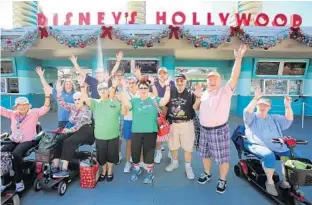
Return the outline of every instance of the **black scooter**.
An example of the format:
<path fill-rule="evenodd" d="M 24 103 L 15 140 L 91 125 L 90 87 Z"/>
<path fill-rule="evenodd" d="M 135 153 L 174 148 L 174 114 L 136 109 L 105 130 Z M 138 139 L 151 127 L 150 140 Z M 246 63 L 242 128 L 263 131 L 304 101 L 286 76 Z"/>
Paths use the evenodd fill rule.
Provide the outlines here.
<path fill-rule="evenodd" d="M 232 140 L 238 152 L 239 157 L 240 161 L 234 166 L 234 171 L 236 176 L 244 178 L 251 182 L 265 194 L 277 204 L 284 205 L 292 205 L 303 204 L 312 205 L 312 203 L 305 198 L 303 192 L 299 190 L 299 186 L 312 186 L 312 163 L 309 159 L 301 158 L 295 158 L 293 151 L 297 144 L 305 145 L 309 142 L 302 140 L 296 140 L 290 137 L 281 139 L 273 139 L 272 142 L 277 143 L 285 143 L 289 148 L 291 152 L 291 156 L 290 159 L 300 161 L 308 164 L 307 169 L 298 169 L 294 167 L 285 166 L 284 164 L 286 175 L 286 179 L 292 187 L 288 189 L 284 189 L 279 186 L 279 182 L 280 182 L 278 174 L 275 171 L 273 178 L 276 188 L 278 192 L 278 196 L 274 196 L 270 194 L 266 191 L 265 183 L 267 179 L 266 175 L 262 167 L 260 160 L 253 154 L 244 148 L 244 126 L 240 126 L 233 132 Z M 281 159 L 277 156 L 276 156 L 277 160 Z"/>
<path fill-rule="evenodd" d="M 20 205 L 20 198 L 25 191 L 29 189 L 32 185 L 33 182 L 36 177 L 35 168 L 35 164 L 34 160 L 28 159 L 23 161 L 23 173 L 22 178 L 24 183 L 25 189 L 24 191 L 20 192 L 16 192 L 15 187 L 14 177 L 14 172 L 12 169 L 9 174 L 8 172 L 6 175 L 2 176 L 2 180 L 3 180 L 5 184 L 9 184 L 1 193 L 1 205 Z M 1 135 L 1 146 L 8 144 L 13 142 L 7 137 L 9 137 L 9 133 L 5 133 Z M 44 134 L 42 131 L 40 124 L 38 122 L 37 127 L 37 132 L 38 134 L 36 138 L 37 144 L 38 144 L 41 138 Z M 35 151 L 37 145 L 35 145 L 35 146 L 29 149 L 24 156 L 24 158 L 29 156 L 29 155 Z"/>
<path fill-rule="evenodd" d="M 75 178 L 79 177 L 79 169 L 80 161 L 84 160 L 88 158 L 92 155 L 91 152 L 81 151 L 76 151 L 74 159 L 69 162 L 68 171 L 69 169 L 69 176 L 61 178 L 54 178 L 51 169 L 52 168 L 51 164 L 53 157 L 54 148 L 57 142 L 55 139 L 60 134 L 60 130 L 53 131 L 48 131 L 54 136 L 50 138 L 51 142 L 54 141 L 51 145 L 47 146 L 45 152 L 42 152 L 36 149 L 36 170 L 37 176 L 33 184 L 33 190 L 37 192 L 42 189 L 46 191 L 53 190 L 57 189 L 58 195 L 62 196 L 66 193 L 68 184 L 72 182 Z M 92 144 L 89 145 L 92 146 Z"/>

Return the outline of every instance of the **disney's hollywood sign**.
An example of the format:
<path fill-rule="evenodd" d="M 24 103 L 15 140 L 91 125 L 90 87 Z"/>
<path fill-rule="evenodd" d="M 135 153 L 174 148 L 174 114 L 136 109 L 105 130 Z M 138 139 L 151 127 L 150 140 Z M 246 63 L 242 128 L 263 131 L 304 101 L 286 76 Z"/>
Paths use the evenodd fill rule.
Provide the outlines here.
<path fill-rule="evenodd" d="M 248 26 L 252 24 L 256 26 L 266 26 L 270 25 L 275 26 L 283 26 L 290 25 L 288 26 L 298 27 L 302 24 L 302 20 L 301 16 L 297 14 L 293 14 L 288 16 L 285 14 L 278 14 L 271 18 L 265 13 L 260 13 L 254 16 L 252 21 L 252 14 L 248 13 L 235 13 L 234 15 L 236 26 Z M 114 20 L 114 24 L 118 24 L 123 16 L 125 17 L 128 24 L 134 24 L 138 12 L 127 13 L 129 12 L 93 12 L 92 15 L 92 19 L 96 19 L 98 25 L 103 25 L 105 22 L 105 16 L 110 15 Z M 187 15 L 183 12 L 179 11 L 175 12 L 171 15 L 167 15 L 167 12 L 162 12 L 156 11 L 156 24 L 163 24 L 184 25 L 187 19 Z M 72 25 L 72 19 L 74 16 L 73 12 L 69 12 L 65 14 L 65 19 L 60 19 L 58 13 L 53 15 L 52 25 L 47 16 L 42 13 L 38 14 L 38 26 L 57 25 Z M 215 25 L 215 19 L 213 18 L 212 13 L 206 13 L 206 22 L 199 22 L 197 12 L 193 12 L 191 17 L 192 21 L 192 25 L 206 25 L 211 26 Z M 79 25 L 91 25 L 91 12 L 82 12 L 75 15 L 79 18 Z M 222 25 L 228 25 L 230 20 L 230 13 L 219 13 L 217 18 L 220 20 Z M 167 21 L 171 18 L 171 22 Z"/>

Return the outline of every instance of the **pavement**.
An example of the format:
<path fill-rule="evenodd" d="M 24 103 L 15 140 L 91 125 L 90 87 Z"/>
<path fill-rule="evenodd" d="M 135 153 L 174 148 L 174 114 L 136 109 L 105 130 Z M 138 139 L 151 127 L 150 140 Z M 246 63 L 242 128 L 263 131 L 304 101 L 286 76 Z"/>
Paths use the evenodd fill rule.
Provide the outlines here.
<path fill-rule="evenodd" d="M 216 204 L 267 205 L 274 204 L 268 198 L 249 184 L 246 180 L 236 177 L 233 171 L 233 166 L 238 162 L 237 151 L 231 142 L 231 168 L 228 177 L 228 184 L 226 193 L 222 195 L 216 193 L 216 185 L 218 178 L 218 171 L 217 166 L 213 166 L 212 171 L 213 179 L 204 185 L 200 185 L 194 180 L 189 180 L 185 177 L 183 158 L 183 154 L 181 151 L 179 157 L 180 167 L 172 173 L 165 172 L 165 167 L 170 162 L 167 157 L 168 149 L 163 152 L 163 158 L 160 164 L 155 165 L 155 178 L 153 184 L 147 185 L 142 183 L 143 177 L 134 183 L 130 179 L 130 174 L 124 174 L 123 171 L 125 161 L 115 167 L 113 182 L 105 182 L 99 183 L 94 189 L 84 189 L 79 187 L 79 178 L 70 184 L 65 195 L 61 197 L 54 191 L 44 192 L 46 191 L 34 192 L 31 189 L 25 193 L 21 199 L 22 205 L 88 205 L 187 205 L 194 204 L 199 205 Z M 298 139 L 311 140 L 309 145 L 297 147 L 302 156 L 306 156 L 312 159 L 312 136 L 311 132 L 312 122 L 312 118 L 305 118 L 305 127 L 301 129 L 301 118 L 297 116 L 294 122 L 290 129 L 285 132 L 285 135 L 292 136 Z M 54 129 L 57 124 L 57 120 L 56 113 L 49 113 L 41 118 L 40 121 L 44 129 Z M 196 152 L 194 152 L 192 166 L 197 178 L 203 171 L 201 160 Z M 242 119 L 232 115 L 229 121 L 231 132 L 240 124 L 242 124 Z M 308 199 L 312 200 L 312 187 L 304 187 L 300 188 Z M 1 117 L 1 133 L 8 130 L 9 126 L 9 121 Z M 124 157 L 125 151 L 125 142 L 123 142 L 122 151 Z M 277 170 L 280 174 L 280 166 L 277 166 Z"/>

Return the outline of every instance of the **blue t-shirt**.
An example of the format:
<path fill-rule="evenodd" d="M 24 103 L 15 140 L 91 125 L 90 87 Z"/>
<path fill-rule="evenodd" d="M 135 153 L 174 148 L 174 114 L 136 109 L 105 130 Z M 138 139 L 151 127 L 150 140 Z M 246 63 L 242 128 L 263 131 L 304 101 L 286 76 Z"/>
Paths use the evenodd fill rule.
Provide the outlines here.
<path fill-rule="evenodd" d="M 98 92 L 97 89 L 98 84 L 99 84 L 97 79 L 88 75 L 86 75 L 86 77 L 85 81 L 90 87 L 91 94 L 91 98 L 95 99 L 99 99 L 100 97 Z"/>
<path fill-rule="evenodd" d="M 262 145 L 268 147 L 271 151 L 278 152 L 286 152 L 290 149 L 284 144 L 274 143 L 271 141 L 273 138 L 278 138 L 283 137 L 282 131 L 287 130 L 291 125 L 293 121 L 288 119 L 284 116 L 280 115 L 269 115 L 265 118 L 262 118 L 254 112 L 250 113 L 245 110 L 243 116 L 246 129 L 245 131 L 245 135 L 249 143 Z"/>
<path fill-rule="evenodd" d="M 58 111 L 58 121 L 68 121 L 69 119 L 70 112 L 66 110 L 60 106 L 57 100 L 57 93 L 56 88 L 53 88 L 52 93 L 52 99 L 56 101 L 57 101 Z M 68 93 L 64 91 L 63 90 L 61 95 L 64 101 L 68 103 L 74 103 L 73 96 L 74 92 Z"/>
<path fill-rule="evenodd" d="M 158 80 L 156 81 L 155 82 L 155 86 L 157 90 L 158 94 L 158 97 L 162 97 L 160 98 L 164 97 L 165 93 L 166 86 L 165 88 L 165 86 L 163 87 L 161 86 Z M 172 81 L 170 81 L 170 88 L 174 88 L 175 87 L 175 83 Z"/>

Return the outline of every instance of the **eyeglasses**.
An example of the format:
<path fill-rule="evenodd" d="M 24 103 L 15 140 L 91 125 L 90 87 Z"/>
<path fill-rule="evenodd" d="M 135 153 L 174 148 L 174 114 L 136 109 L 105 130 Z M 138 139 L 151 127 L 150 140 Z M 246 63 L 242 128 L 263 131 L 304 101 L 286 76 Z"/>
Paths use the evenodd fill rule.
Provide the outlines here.
<path fill-rule="evenodd" d="M 134 82 L 128 82 L 128 84 L 137 84 Z"/>
<path fill-rule="evenodd" d="M 148 90 L 150 88 L 146 87 L 141 87 L 138 89 L 143 90 Z"/>
<path fill-rule="evenodd" d="M 80 98 L 76 98 L 76 99 L 73 100 L 75 101 L 80 101 L 81 99 Z"/>
<path fill-rule="evenodd" d="M 183 83 L 184 81 L 184 79 L 179 78 L 174 81 L 179 82 Z"/>

